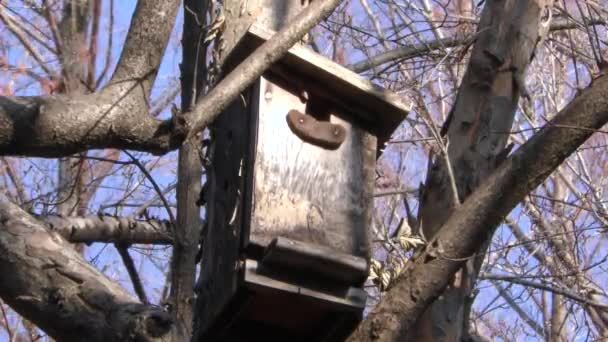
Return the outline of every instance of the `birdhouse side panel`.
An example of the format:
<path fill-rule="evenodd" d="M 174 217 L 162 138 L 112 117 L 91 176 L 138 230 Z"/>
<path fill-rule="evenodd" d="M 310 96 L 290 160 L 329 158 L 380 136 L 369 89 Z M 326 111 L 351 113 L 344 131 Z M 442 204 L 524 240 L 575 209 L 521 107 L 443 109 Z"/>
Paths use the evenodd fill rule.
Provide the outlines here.
<path fill-rule="evenodd" d="M 201 273 L 196 287 L 197 297 L 198 324 L 202 324 L 200 330 L 205 331 L 234 298 L 243 280 L 243 264 L 240 249 L 243 237 L 243 212 L 245 204 L 242 198 L 245 185 L 245 175 L 244 168 L 247 163 L 250 143 L 249 138 L 250 116 L 245 105 L 249 98 L 252 90 L 248 90 L 243 97 L 236 100 L 216 119 L 210 128 L 212 136 L 212 144 L 204 162 L 207 163 L 207 180 L 202 198 L 206 201 L 206 223 L 203 229 L 202 246 Z"/>
<path fill-rule="evenodd" d="M 294 111 L 307 115 L 314 116 L 306 99 L 297 90 L 289 89 L 263 78 L 260 84 L 257 142 L 255 153 L 253 201 L 250 240 L 258 244 L 266 245 L 273 239 L 280 236 L 331 247 L 338 251 L 359 256 L 369 257 L 370 249 L 369 227 L 371 220 L 373 182 L 377 139 L 363 129 L 352 124 L 347 115 L 338 108 L 329 108 L 329 115 L 323 120 L 341 127 L 344 141 L 337 147 L 326 147 L 297 135 L 288 124 L 287 114 Z"/>

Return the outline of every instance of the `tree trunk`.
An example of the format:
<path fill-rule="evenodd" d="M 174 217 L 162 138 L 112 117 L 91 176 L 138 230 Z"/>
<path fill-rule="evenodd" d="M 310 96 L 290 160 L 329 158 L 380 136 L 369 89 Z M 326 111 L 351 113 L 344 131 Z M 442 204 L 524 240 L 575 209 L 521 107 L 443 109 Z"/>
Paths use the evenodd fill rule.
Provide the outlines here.
<path fill-rule="evenodd" d="M 420 214 L 421 232 L 427 240 L 431 240 L 453 211 L 456 204 L 452 188 L 457 188 L 459 201 L 463 201 L 496 167 L 509 151 L 505 150 L 520 94 L 525 92 L 523 79 L 537 43 L 547 31 L 550 17 L 543 18 L 551 9 L 551 0 L 525 0 L 503 1 L 488 0 L 482 13 L 470 61 L 454 105 L 442 130 L 446 134 L 448 165 L 445 155 L 438 155 L 427 173 L 427 180 L 422 193 Z M 468 334 L 462 329 L 467 326 L 465 314 L 470 311 L 465 305 L 466 299 L 473 287 L 487 246 L 482 246 L 476 258 L 469 260 L 466 267 L 454 276 L 449 287 L 425 313 L 411 338 L 420 341 L 459 341 Z"/>

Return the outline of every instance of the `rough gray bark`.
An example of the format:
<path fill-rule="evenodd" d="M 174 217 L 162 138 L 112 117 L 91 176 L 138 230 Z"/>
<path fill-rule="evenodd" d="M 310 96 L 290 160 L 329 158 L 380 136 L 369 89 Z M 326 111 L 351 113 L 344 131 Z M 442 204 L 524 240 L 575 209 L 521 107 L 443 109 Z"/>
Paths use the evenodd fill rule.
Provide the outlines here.
<path fill-rule="evenodd" d="M 39 97 L 0 97 L 0 155 L 54 157 L 65 156 L 91 149 L 102 148 L 121 148 L 161 154 L 178 147 L 181 139 L 172 134 L 172 122 L 158 120 L 147 115 L 147 108 L 142 94 L 137 94 L 139 87 L 136 82 L 111 84 L 97 94 L 73 96 L 58 95 Z"/>
<path fill-rule="evenodd" d="M 89 215 L 91 216 L 63 217 L 65 216 L 45 216 L 37 218 L 51 231 L 60 235 L 65 239 L 73 243 L 90 243 L 99 242 L 125 244 L 171 244 L 173 240 L 170 223 L 165 220 L 154 220 L 150 219 L 142 220 L 138 220 L 134 218 L 128 218 L 108 216 Z"/>
<path fill-rule="evenodd" d="M 24 156 L 57 157 L 97 148 L 120 148 L 161 153 L 177 148 L 183 137 L 172 128 L 174 122 L 158 120 L 148 115 L 149 105 L 148 101 L 149 91 L 156 76 L 165 47 L 172 29 L 179 1 L 142 1 L 138 3 L 124 47 L 115 72 L 108 85 L 98 93 L 87 95 L 60 95 L 37 97 L 0 97 L 0 154 Z"/>
<path fill-rule="evenodd" d="M 605 69 L 601 76 L 597 78 L 537 134 L 500 165 L 451 215 L 441 227 L 436 235 L 423 250 L 416 255 L 403 274 L 348 341 L 396 341 L 404 338 L 413 326 L 426 307 L 436 299 L 448 285 L 450 279 L 445 275 L 453 275 L 470 259 L 475 257 L 480 249 L 492 236 L 494 229 L 515 206 L 531 191 L 544 181 L 544 179 L 595 132 L 608 122 L 608 77 Z"/>
<path fill-rule="evenodd" d="M 170 315 L 160 307 L 140 304 L 118 285 L 104 276 L 84 259 L 61 237 L 48 231 L 43 225 L 14 204 L 0 202 L 0 269 L 3 275 L 0 279 L 0 293 L 4 301 L 20 314 L 41 328 L 53 338 L 60 341 L 164 341 L 163 336 L 169 336 L 173 325 Z"/>
<path fill-rule="evenodd" d="M 427 172 L 427 180 L 421 196 L 420 223 L 421 233 L 428 239 L 432 239 L 451 214 L 455 207 L 452 182 L 457 189 L 459 201 L 465 199 L 494 169 L 508 151 L 504 151 L 514 118 L 520 94 L 525 93 L 524 76 L 538 42 L 549 29 L 549 12 L 552 4 L 551 0 L 530 0 L 498 1 L 488 0 L 482 12 L 470 60 L 454 105 L 442 130 L 447 135 L 449 166 L 443 155 L 438 156 Z M 466 335 L 466 313 L 470 311 L 465 306 L 466 298 L 470 293 L 483 258 L 482 252 L 477 259 L 470 260 L 466 268 L 454 277 L 451 285 L 420 319 L 417 328 L 412 331 L 411 340 L 430 341 L 458 341 Z M 484 251 L 486 246 L 480 246 Z"/>

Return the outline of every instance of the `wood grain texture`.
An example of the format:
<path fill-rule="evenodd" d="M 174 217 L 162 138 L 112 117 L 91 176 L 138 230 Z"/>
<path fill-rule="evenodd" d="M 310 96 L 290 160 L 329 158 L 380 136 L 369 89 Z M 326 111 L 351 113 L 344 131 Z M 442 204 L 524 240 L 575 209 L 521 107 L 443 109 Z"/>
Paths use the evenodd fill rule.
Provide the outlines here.
<path fill-rule="evenodd" d="M 262 260 L 262 265 L 288 272 L 294 272 L 312 278 L 335 281 L 339 283 L 351 285 L 360 285 L 367 279 L 369 264 L 365 258 L 358 257 L 348 254 L 338 252 L 328 247 L 291 240 L 283 237 L 278 237 L 272 241 Z"/>
<path fill-rule="evenodd" d="M 315 115 L 324 110 L 328 113 L 328 122 L 341 125 L 346 131 L 344 143 L 337 150 L 329 150 L 304 142 L 290 130 L 284 118 L 291 109 L 307 113 L 307 104 L 302 102 L 295 87 L 289 85 L 284 81 L 277 86 L 263 77 L 260 86 L 257 144 L 255 152 L 253 198 L 250 239 L 258 244 L 267 245 L 274 238 L 280 236 L 330 247 L 344 253 L 368 257 L 370 244 L 367 232 L 370 222 L 368 212 L 372 205 L 370 188 L 367 183 L 373 176 L 375 148 L 375 139 L 358 126 L 351 124 L 352 117 L 345 114 L 343 109 L 333 107 L 327 103 L 317 106 Z"/>
<path fill-rule="evenodd" d="M 201 334 L 206 331 L 209 326 L 234 296 L 242 280 L 242 273 L 238 268 L 241 258 L 241 244 L 243 223 L 242 214 L 244 184 L 243 171 L 241 167 L 247 163 L 247 154 L 249 139 L 249 117 L 243 102 L 240 98 L 232 104 L 213 124 L 212 131 L 214 142 L 213 163 L 211 169 L 211 175 L 208 174 L 208 186 L 209 202 L 207 206 L 207 230 L 203 240 L 203 249 L 201 267 L 201 275 L 196 286 L 198 297 L 196 310 L 199 316 L 194 330 Z M 204 336 L 195 336 L 195 340 L 204 340 Z M 247 100 L 248 96 L 242 98 Z"/>

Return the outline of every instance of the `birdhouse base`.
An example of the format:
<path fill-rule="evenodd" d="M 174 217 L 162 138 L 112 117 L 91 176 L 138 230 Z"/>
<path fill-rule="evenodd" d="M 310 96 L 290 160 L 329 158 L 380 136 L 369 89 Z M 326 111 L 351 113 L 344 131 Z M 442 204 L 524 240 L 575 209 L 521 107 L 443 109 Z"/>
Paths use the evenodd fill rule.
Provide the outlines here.
<path fill-rule="evenodd" d="M 281 238 L 268 245 L 263 261 L 247 259 L 244 265 L 244 281 L 230 303 L 208 331 L 208 338 L 214 341 L 251 341 L 254 336 L 255 340 L 300 341 L 342 341 L 350 334 L 361 320 L 367 296 L 366 291 L 350 282 L 344 282 L 345 278 L 351 281 L 356 278 L 351 274 L 359 268 L 361 261 L 356 258 L 339 253 L 321 255 L 317 246 Z M 339 276 L 328 277 L 324 272 L 314 272 L 314 264 L 324 269 L 328 264 L 333 266 Z M 350 273 L 344 270 L 350 270 L 351 276 L 344 276 Z"/>

